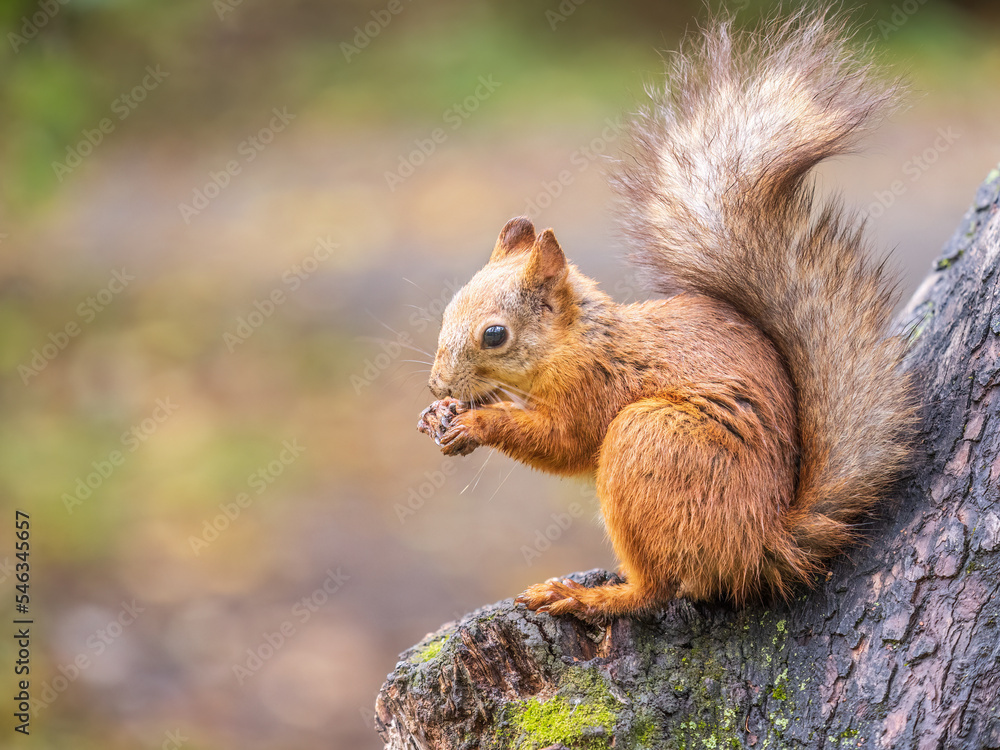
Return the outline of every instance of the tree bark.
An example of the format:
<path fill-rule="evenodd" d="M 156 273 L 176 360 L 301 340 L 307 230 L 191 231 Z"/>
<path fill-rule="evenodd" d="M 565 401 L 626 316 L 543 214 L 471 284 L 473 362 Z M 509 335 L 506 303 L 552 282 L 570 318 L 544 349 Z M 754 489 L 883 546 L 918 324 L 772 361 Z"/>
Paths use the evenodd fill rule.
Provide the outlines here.
<path fill-rule="evenodd" d="M 524 610 L 507 600 L 466 615 L 405 652 L 377 698 L 376 724 L 387 748 L 827 748 L 1000 748 L 1000 506 L 997 502 L 1000 456 L 1000 172 L 993 169 L 933 271 L 898 318 L 914 339 L 907 364 L 917 376 L 924 406 L 916 466 L 869 528 L 866 544 L 833 563 L 824 581 L 784 605 L 736 611 L 678 600 L 654 618 L 618 620 L 605 629 Z M 571 576 L 590 586 L 608 578 L 611 573 L 595 571 Z"/>

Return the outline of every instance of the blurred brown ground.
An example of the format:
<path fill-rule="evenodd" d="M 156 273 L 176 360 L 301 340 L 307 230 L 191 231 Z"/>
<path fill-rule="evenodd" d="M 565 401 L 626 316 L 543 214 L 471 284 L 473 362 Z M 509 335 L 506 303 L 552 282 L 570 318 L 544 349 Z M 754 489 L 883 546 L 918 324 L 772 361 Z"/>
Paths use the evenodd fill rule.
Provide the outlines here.
<path fill-rule="evenodd" d="M 607 129 L 657 72 L 657 52 L 701 13 L 695 2 L 670 11 L 632 3 L 625 19 L 592 0 L 550 27 L 558 5 L 407 3 L 349 62 L 342 47 L 387 4 L 293 4 L 288 12 L 248 0 L 221 15 L 207 4 L 149 13 L 146 47 L 109 3 L 96 20 L 67 6 L 10 58 L 5 98 L 26 108 L 4 114 L 18 152 L 6 152 L 7 194 L 0 220 L 0 348 L 3 418 L 0 428 L 0 561 L 14 561 L 13 509 L 32 514 L 32 694 L 46 704 L 32 719 L 31 747 L 377 748 L 371 721 L 375 693 L 399 652 L 444 622 L 554 574 L 615 564 L 600 529 L 593 493 L 586 485 L 535 474 L 483 449 L 464 459 L 445 460 L 414 426 L 430 397 L 424 385 L 441 309 L 454 289 L 484 262 L 504 221 L 544 202 L 536 223 L 553 227 L 570 257 L 619 299 L 641 296 L 621 260 L 600 152 L 616 153 Z M 858 156 L 823 167 L 819 183 L 868 213 L 877 248 L 892 249 L 906 295 L 918 284 L 1000 154 L 1000 46 L 989 10 L 929 2 L 882 38 L 893 3 L 866 5 L 862 18 L 875 46 L 914 80 L 913 106 L 892 117 Z M 40 155 L 41 172 L 25 171 L 23 153 L 65 154 L 159 58 L 170 75 L 60 183 Z M 61 131 L 44 119 L 62 84 L 17 78 L 18 65 L 51 65 L 53 58 L 117 72 Z M 184 220 L 181 209 L 234 159 L 239 167 L 204 209 Z M 273 107 L 295 116 L 261 150 L 240 145 L 272 121 Z M 401 182 L 385 177 L 429 141 L 434 149 Z M 108 59 L 118 35 L 130 41 L 127 61 Z M 15 31 L 37 7 L 28 2 L 6 20 Z M 13 602 L 13 577 L 4 569 L 1 601 Z M 134 277 L 121 292 L 108 285 L 114 272 Z M 37 349 L 45 366 L 27 376 Z M 3 686 L 14 687 L 12 669 L 4 666 Z M 12 664 L 11 643 L 3 643 L 3 664 Z M 58 346 L 69 322 L 80 329 Z"/>

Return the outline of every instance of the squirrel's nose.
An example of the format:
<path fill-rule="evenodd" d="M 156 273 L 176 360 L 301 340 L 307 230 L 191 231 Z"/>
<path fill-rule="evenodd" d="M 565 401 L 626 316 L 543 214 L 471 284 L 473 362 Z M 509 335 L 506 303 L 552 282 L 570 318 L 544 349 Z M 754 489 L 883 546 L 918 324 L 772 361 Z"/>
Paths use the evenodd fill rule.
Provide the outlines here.
<path fill-rule="evenodd" d="M 433 372 L 428 383 L 430 391 L 436 398 L 441 399 L 450 395 L 449 389 L 448 389 L 438 373 Z"/>

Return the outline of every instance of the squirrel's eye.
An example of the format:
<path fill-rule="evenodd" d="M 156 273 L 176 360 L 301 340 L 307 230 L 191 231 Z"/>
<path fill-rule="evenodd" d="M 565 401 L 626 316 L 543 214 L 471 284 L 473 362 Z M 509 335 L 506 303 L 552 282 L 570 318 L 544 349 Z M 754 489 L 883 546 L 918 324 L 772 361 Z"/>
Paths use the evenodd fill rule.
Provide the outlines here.
<path fill-rule="evenodd" d="M 495 325 L 487 328 L 483 334 L 483 346 L 486 348 L 496 348 L 502 345 L 507 339 L 507 329 L 503 326 Z"/>

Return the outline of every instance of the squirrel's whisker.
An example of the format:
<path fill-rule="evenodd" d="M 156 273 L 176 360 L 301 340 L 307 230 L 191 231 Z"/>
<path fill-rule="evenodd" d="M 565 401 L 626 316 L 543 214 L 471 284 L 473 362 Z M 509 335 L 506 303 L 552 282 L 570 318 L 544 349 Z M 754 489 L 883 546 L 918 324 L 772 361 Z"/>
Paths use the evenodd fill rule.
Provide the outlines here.
<path fill-rule="evenodd" d="M 487 464 L 494 454 L 496 450 L 490 450 L 486 458 L 474 477 L 470 481 L 461 491 L 459 494 L 463 494 L 472 486 L 473 493 L 478 486 L 478 484 L 480 479 L 483 474 Z"/>
<path fill-rule="evenodd" d="M 371 312 L 367 311 L 370 317 L 387 330 L 395 335 L 395 340 L 391 342 L 425 355 L 433 359 L 434 355 L 427 351 L 403 340 L 408 335 L 394 329 Z M 375 339 L 377 342 L 382 343 L 383 340 Z M 363 341 L 365 337 L 361 337 Z"/>
<path fill-rule="evenodd" d="M 515 463 L 511 468 L 509 472 L 505 475 L 498 485 L 493 493 L 490 497 L 487 502 L 489 502 L 493 500 L 499 492 L 502 487 L 510 477 L 517 465 Z"/>

